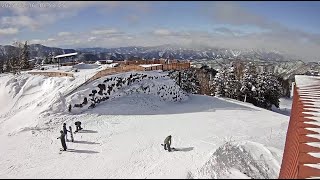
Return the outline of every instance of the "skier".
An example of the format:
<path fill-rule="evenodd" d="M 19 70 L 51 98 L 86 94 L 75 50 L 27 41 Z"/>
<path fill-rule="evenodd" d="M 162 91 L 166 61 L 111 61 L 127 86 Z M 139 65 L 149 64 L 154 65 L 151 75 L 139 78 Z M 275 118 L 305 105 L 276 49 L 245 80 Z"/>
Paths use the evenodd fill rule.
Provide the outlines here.
<path fill-rule="evenodd" d="M 73 127 L 69 126 L 69 130 L 71 138 L 71 141 L 74 142 L 73 133 L 72 132 L 72 128 Z"/>
<path fill-rule="evenodd" d="M 76 121 L 75 123 L 76 127 L 76 131 L 74 132 L 79 132 L 77 131 L 84 129 L 82 128 L 81 127 L 81 122 L 80 121 Z"/>
<path fill-rule="evenodd" d="M 66 127 L 66 123 L 63 123 L 63 133 L 65 134 L 65 138 L 67 142 L 68 141 L 67 134 L 67 132 L 71 132 L 69 131 L 68 131 Z"/>
<path fill-rule="evenodd" d="M 167 150 L 168 148 L 168 152 L 171 152 L 171 147 L 170 149 L 171 143 L 171 137 L 173 136 L 170 135 L 167 137 L 166 138 L 164 141 L 164 149 Z"/>
<path fill-rule="evenodd" d="M 68 111 L 71 112 L 71 107 L 72 109 L 71 105 L 72 104 L 69 104 Z"/>
<path fill-rule="evenodd" d="M 63 131 L 61 129 L 60 133 L 61 133 L 60 137 L 56 138 L 59 139 L 60 138 L 63 149 L 63 151 L 66 151 L 67 148 L 65 140 L 65 135 Z"/>

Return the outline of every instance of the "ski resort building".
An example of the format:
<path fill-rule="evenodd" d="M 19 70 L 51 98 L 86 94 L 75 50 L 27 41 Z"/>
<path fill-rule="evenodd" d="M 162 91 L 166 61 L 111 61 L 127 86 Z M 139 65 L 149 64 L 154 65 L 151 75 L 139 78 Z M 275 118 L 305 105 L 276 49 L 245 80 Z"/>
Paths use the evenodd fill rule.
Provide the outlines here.
<path fill-rule="evenodd" d="M 70 62 L 73 62 L 73 64 L 76 57 L 78 54 L 76 51 L 75 53 L 71 53 L 58 55 L 54 57 L 53 58 L 57 60 L 58 64 Z"/>

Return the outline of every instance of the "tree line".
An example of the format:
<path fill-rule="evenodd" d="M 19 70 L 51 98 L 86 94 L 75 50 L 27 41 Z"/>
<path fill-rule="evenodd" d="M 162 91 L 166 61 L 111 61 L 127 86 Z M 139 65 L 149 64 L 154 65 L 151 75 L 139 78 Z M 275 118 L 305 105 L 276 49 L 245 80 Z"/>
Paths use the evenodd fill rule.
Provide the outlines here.
<path fill-rule="evenodd" d="M 216 75 L 213 82 L 216 96 L 231 98 L 237 100 L 251 103 L 257 106 L 262 108 L 271 109 L 272 105 L 279 108 L 279 98 L 281 97 L 282 87 L 276 75 L 267 72 L 257 73 L 256 68 L 253 63 L 249 62 L 245 66 L 240 77 L 236 75 L 236 67 L 232 65 L 230 66 L 225 66 L 220 69 Z"/>
<path fill-rule="evenodd" d="M 169 74 L 180 86 L 186 92 L 194 94 L 202 94 L 229 98 L 251 103 L 256 106 L 268 109 L 271 109 L 272 105 L 279 107 L 279 97 L 287 95 L 282 92 L 286 92 L 282 86 L 284 82 L 282 78 L 267 72 L 257 73 L 257 69 L 254 64 L 250 62 L 245 63 L 240 65 L 236 63 L 225 64 L 218 70 L 205 66 L 201 68 L 191 68 L 187 70 L 169 72 Z"/>
<path fill-rule="evenodd" d="M 21 70 L 27 70 L 31 68 L 31 66 L 29 60 L 30 54 L 27 42 L 26 40 L 25 43 L 16 42 L 14 45 L 16 46 L 14 47 L 10 46 L 7 51 L 6 53 L 2 54 L 0 61 L 0 73 L 8 72 L 16 74 L 20 74 Z"/>

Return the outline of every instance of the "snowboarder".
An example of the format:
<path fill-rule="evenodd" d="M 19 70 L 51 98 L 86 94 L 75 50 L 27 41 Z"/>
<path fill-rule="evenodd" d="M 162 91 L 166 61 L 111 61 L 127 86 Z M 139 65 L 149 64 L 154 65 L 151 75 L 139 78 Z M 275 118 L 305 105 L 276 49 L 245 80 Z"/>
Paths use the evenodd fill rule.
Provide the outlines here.
<path fill-rule="evenodd" d="M 63 123 L 63 133 L 65 134 L 65 138 L 67 142 L 68 141 L 67 134 L 67 132 L 71 132 L 69 131 L 68 131 L 66 127 L 66 123 Z"/>
<path fill-rule="evenodd" d="M 73 133 L 72 132 L 72 128 L 73 127 L 69 126 L 69 130 L 71 138 L 71 141 L 74 142 Z"/>
<path fill-rule="evenodd" d="M 66 151 L 67 148 L 65 140 L 65 136 L 66 136 L 62 130 L 59 132 L 61 133 L 60 137 L 56 138 L 61 140 L 62 148 L 63 146 L 63 151 Z"/>
<path fill-rule="evenodd" d="M 71 105 L 72 104 L 69 104 L 68 111 L 71 112 L 71 107 L 72 109 Z"/>
<path fill-rule="evenodd" d="M 173 136 L 170 135 L 167 137 L 166 138 L 164 141 L 164 149 L 167 150 L 167 148 L 170 153 L 171 151 L 171 147 L 170 149 L 171 143 L 171 137 Z"/>
<path fill-rule="evenodd" d="M 76 127 L 76 131 L 74 132 L 79 132 L 77 131 L 84 129 L 82 128 L 81 127 L 81 122 L 80 121 L 76 121 L 75 123 Z"/>

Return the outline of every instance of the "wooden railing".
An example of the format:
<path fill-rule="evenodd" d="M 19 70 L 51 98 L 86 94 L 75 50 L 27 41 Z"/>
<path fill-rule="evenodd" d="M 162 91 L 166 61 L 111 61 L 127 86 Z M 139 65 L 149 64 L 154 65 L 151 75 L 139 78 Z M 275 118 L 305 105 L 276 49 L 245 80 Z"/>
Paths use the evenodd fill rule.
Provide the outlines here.
<path fill-rule="evenodd" d="M 190 68 L 190 63 L 175 63 L 171 64 L 163 64 L 159 66 L 149 67 L 142 67 L 138 65 L 130 64 L 132 65 L 122 65 L 118 67 L 111 68 L 99 71 L 98 73 L 89 79 L 88 80 L 86 83 L 86 84 L 92 81 L 108 75 L 111 75 L 125 72 L 134 71 L 143 71 L 162 70 L 179 70 L 186 69 Z"/>

